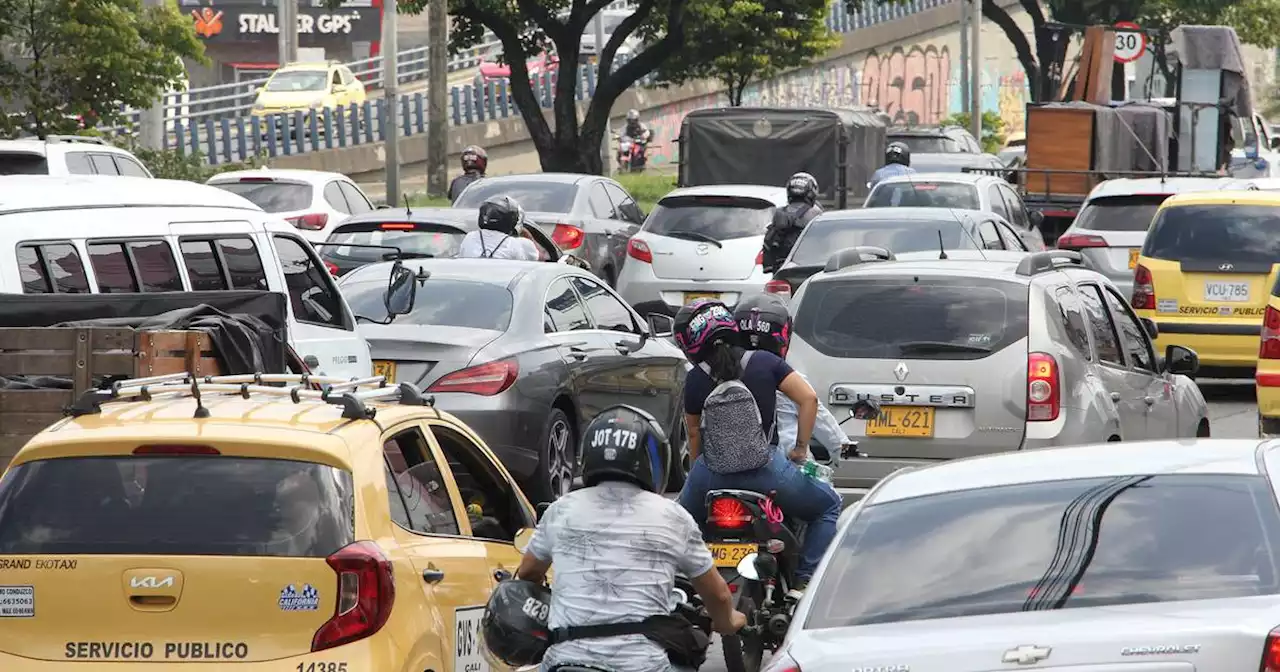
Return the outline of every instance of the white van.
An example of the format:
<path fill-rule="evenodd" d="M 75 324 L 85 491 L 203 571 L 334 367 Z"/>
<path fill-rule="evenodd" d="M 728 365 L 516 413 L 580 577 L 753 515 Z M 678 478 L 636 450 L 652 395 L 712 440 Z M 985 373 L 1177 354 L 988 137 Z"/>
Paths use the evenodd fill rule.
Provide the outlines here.
<path fill-rule="evenodd" d="M 266 290 L 288 294 L 290 343 L 314 373 L 365 378 L 371 374 L 370 348 L 355 329 L 355 318 L 314 249 L 290 225 L 235 194 L 192 182 L 119 177 L 0 176 L 0 293 L 106 293 L 235 290 Z"/>

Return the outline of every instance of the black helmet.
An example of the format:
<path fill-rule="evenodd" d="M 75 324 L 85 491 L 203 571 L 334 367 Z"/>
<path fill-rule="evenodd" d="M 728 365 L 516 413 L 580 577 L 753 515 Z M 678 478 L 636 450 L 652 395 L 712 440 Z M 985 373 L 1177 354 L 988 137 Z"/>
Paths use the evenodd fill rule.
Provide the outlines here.
<path fill-rule="evenodd" d="M 901 142 L 893 142 L 886 147 L 885 160 L 886 164 L 900 164 L 906 166 L 910 166 L 910 151 L 907 145 Z"/>
<path fill-rule="evenodd" d="M 487 167 L 487 154 L 484 149 L 478 146 L 472 145 L 463 149 L 460 156 L 461 165 L 464 171 L 470 171 L 474 170 L 484 174 Z"/>
<path fill-rule="evenodd" d="M 663 429 L 651 414 L 629 405 L 616 405 L 603 410 L 588 424 L 583 433 L 581 444 L 583 483 L 589 487 L 607 480 L 622 480 L 634 483 L 648 490 L 659 493 L 665 492 L 671 448 Z"/>
<path fill-rule="evenodd" d="M 479 207 L 478 225 L 480 229 L 494 230 L 511 235 L 516 235 L 518 226 L 523 219 L 523 209 L 513 198 L 503 195 L 498 195 L 488 199 Z"/>
<path fill-rule="evenodd" d="M 741 300 L 734 309 L 734 316 L 745 347 L 754 350 L 766 350 L 782 357 L 786 356 L 791 334 L 792 320 L 787 304 L 775 294 L 758 294 Z"/>
<path fill-rule="evenodd" d="M 540 663 L 549 645 L 550 634 L 548 620 L 552 593 L 546 586 L 526 580 L 510 579 L 498 583 L 489 597 L 482 620 L 483 656 L 498 669 L 505 667 L 515 668 Z"/>
<path fill-rule="evenodd" d="M 810 174 L 806 172 L 798 172 L 789 179 L 786 188 L 789 201 L 793 202 L 802 200 L 810 202 L 814 202 L 818 195 L 819 186 L 817 180 Z"/>

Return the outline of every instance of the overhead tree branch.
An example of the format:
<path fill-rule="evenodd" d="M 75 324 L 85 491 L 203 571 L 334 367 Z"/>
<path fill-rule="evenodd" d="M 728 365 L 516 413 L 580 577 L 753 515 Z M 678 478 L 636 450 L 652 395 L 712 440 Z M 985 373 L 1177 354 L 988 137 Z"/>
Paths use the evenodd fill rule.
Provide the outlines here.
<path fill-rule="evenodd" d="M 524 13 L 543 31 L 552 42 L 558 45 L 566 30 L 566 24 L 558 20 L 549 10 L 546 5 L 538 0 L 517 0 L 518 8 Z"/>
<path fill-rule="evenodd" d="M 481 9 L 474 3 L 464 3 L 457 13 L 487 27 L 502 44 L 510 73 L 509 84 L 514 101 L 526 125 L 528 131 L 535 142 L 551 143 L 552 135 L 551 130 L 543 113 L 541 105 L 534 93 L 528 70 L 526 54 L 518 32 L 513 24 L 498 14 Z"/>

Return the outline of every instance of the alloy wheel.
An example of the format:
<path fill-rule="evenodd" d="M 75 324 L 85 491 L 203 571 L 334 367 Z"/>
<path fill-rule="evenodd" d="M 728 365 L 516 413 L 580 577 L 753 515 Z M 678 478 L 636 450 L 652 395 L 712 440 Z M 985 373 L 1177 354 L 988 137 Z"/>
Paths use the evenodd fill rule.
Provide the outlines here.
<path fill-rule="evenodd" d="M 573 484 L 576 463 L 573 450 L 572 433 L 567 422 L 562 419 L 556 419 L 550 430 L 548 437 L 548 450 L 547 477 L 549 482 L 551 494 L 557 498 L 568 494 Z"/>

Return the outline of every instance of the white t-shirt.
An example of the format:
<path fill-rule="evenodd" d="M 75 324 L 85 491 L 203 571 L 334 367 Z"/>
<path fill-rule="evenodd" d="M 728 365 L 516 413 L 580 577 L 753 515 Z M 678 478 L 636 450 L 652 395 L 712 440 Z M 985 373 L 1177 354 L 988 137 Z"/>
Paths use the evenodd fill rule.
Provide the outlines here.
<path fill-rule="evenodd" d="M 512 236 L 493 230 L 481 229 L 467 233 L 460 246 L 458 258 L 486 258 L 537 261 L 541 258 L 534 242 L 519 236 Z"/>

